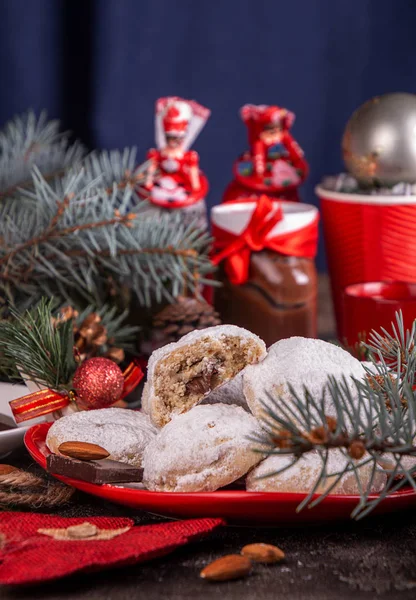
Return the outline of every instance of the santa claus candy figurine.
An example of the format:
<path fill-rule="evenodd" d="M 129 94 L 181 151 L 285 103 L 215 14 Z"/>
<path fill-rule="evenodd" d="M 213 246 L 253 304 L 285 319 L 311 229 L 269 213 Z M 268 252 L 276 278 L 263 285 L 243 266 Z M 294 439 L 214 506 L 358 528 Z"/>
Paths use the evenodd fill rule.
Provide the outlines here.
<path fill-rule="evenodd" d="M 199 157 L 197 152 L 190 150 L 192 144 L 204 126 L 210 114 L 210 110 L 195 102 L 177 97 L 163 97 L 156 102 L 155 126 L 156 149 L 150 149 L 147 155 L 149 163 L 141 195 L 162 210 L 180 210 L 186 222 L 197 220 L 199 226 L 206 227 L 207 223 L 205 200 L 208 190 L 208 180 L 199 168 Z"/>
<path fill-rule="evenodd" d="M 250 151 L 245 153 L 235 162 L 234 169 L 235 180 L 228 187 L 224 197 L 224 201 L 232 200 L 246 196 L 252 198 L 254 192 L 260 194 L 266 192 L 270 195 L 291 200 L 299 200 L 297 190 L 308 174 L 308 166 L 303 156 L 303 152 L 289 132 L 295 118 L 294 114 L 286 109 L 276 106 L 245 104 L 240 111 L 240 115 L 248 130 Z"/>

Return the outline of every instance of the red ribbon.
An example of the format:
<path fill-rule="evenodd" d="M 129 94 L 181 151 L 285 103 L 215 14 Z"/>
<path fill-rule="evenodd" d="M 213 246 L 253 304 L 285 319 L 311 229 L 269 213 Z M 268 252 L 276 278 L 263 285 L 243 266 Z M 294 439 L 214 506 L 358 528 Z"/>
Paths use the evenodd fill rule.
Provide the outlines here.
<path fill-rule="evenodd" d="M 48 388 L 24 396 L 14 400 L 9 403 L 15 419 L 17 423 L 36 418 L 55 411 L 63 409 L 70 404 L 71 400 L 69 394 L 63 394 Z M 124 380 L 124 385 L 121 398 L 123 398 L 135 389 L 135 388 L 144 376 L 143 372 L 136 359 L 129 364 L 123 374 Z"/>
<path fill-rule="evenodd" d="M 268 249 L 284 255 L 299 257 L 312 258 L 316 257 L 318 234 L 318 216 L 309 224 L 298 230 L 280 234 L 273 237 L 267 237 L 277 223 L 284 217 L 280 203 L 276 212 L 272 213 L 276 205 L 267 195 L 262 195 L 259 199 L 250 221 L 245 230 L 240 234 L 236 235 L 213 224 L 212 231 L 214 238 L 214 251 L 218 252 L 212 257 L 212 261 L 216 266 L 225 259 L 225 271 L 231 283 L 237 285 L 245 283 L 248 278 L 251 253 Z"/>
<path fill-rule="evenodd" d="M 48 388 L 27 395 L 9 402 L 12 412 L 17 423 L 36 418 L 41 416 L 64 408 L 69 405 L 70 400 L 68 395 L 63 395 Z"/>
<path fill-rule="evenodd" d="M 144 376 L 144 374 L 137 359 L 134 359 L 127 367 L 123 374 L 124 380 L 124 386 L 122 392 L 121 398 L 123 398 L 132 392 L 137 386 Z"/>

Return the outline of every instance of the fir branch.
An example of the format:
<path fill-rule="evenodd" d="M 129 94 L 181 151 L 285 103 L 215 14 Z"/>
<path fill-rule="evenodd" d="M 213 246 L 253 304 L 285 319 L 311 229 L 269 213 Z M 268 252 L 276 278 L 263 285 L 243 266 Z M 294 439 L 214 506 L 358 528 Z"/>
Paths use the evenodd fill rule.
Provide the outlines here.
<path fill-rule="evenodd" d="M 413 360 L 416 352 L 415 347 L 416 321 L 414 322 L 411 331 L 405 331 L 404 328 L 402 312 L 400 310 L 396 319 L 396 323 L 392 323 L 392 333 L 381 327 L 381 333 L 374 331 L 370 332 L 369 343 L 364 345 L 377 360 L 382 360 L 391 368 L 396 370 L 399 364 L 404 369 L 406 369 L 407 364 Z"/>
<path fill-rule="evenodd" d="M 148 166 L 148 162 L 143 163 L 142 165 L 136 166 L 136 147 L 131 148 L 125 148 L 124 151 L 114 150 L 110 151 L 93 151 L 83 162 L 84 178 L 84 182 L 88 182 L 96 179 L 100 179 L 100 183 L 107 194 L 112 194 L 114 189 L 118 191 L 121 200 L 123 191 L 127 188 L 131 190 L 132 196 L 132 207 L 136 205 L 136 210 L 142 210 L 148 207 L 148 202 L 144 201 L 139 194 L 141 184 L 144 183 L 146 170 Z"/>
<path fill-rule="evenodd" d="M 116 306 L 112 306 L 104 305 L 96 311 L 100 317 L 102 325 L 106 328 L 108 340 L 107 344 L 100 348 L 100 354 L 105 354 L 109 346 L 115 346 L 126 351 L 134 352 L 136 349 L 136 338 L 139 331 L 140 327 L 127 324 L 128 310 L 119 313 Z M 91 305 L 80 312 L 76 320 L 77 324 L 80 325 L 88 315 L 95 311 L 95 307 Z"/>
<path fill-rule="evenodd" d="M 374 335 L 370 352 L 374 368 L 363 381 L 354 380 L 355 390 L 351 390 L 346 379 L 341 380 L 329 379 L 321 398 L 314 398 L 306 387 L 302 396 L 290 389 L 292 401 L 288 403 L 269 396 L 267 402 L 263 402 L 264 411 L 263 426 L 267 433 L 254 439 L 259 447 L 268 454 L 288 454 L 293 456 L 292 466 L 305 454 L 312 451 L 319 453 L 322 461 L 322 469 L 310 491 L 299 507 L 312 506 L 322 501 L 345 474 L 350 472 L 355 475 L 361 498 L 352 516 L 360 519 L 374 509 L 383 498 L 406 485 L 411 485 L 416 491 L 416 395 L 414 389 L 416 371 L 415 326 L 408 333 L 404 329 L 402 315 L 398 314 L 391 334 L 384 330 L 382 336 Z M 377 465 L 385 463 L 387 457 L 392 464 L 385 489 L 375 498 L 370 497 L 372 483 L 376 472 L 382 468 Z M 328 471 L 328 455 L 335 449 L 342 452 L 346 460 L 344 469 L 335 474 Z M 359 477 L 360 468 L 372 463 L 372 474 L 365 489 Z M 322 482 L 336 475 L 333 485 L 313 501 L 312 496 Z M 326 416 L 324 408 L 328 404 L 327 393 L 336 412 L 336 418 Z M 395 371 L 390 369 L 385 359 L 395 366 Z M 414 457 L 410 464 L 405 461 L 406 457 Z"/>
<path fill-rule="evenodd" d="M 132 219 L 137 217 L 132 213 L 125 215 L 116 215 L 113 217 L 105 220 L 86 223 L 79 225 L 75 225 L 62 229 L 57 229 L 60 218 L 68 205 L 66 197 L 62 203 L 58 203 L 57 211 L 50 223 L 42 234 L 26 241 L 19 246 L 12 248 L 4 248 L 5 253 L 0 258 L 0 268 L 6 265 L 3 275 L 7 277 L 7 266 L 16 255 L 32 247 L 37 247 L 43 244 L 49 243 L 53 240 L 71 235 L 77 233 L 98 228 L 103 228 L 120 223 L 126 226 L 129 225 Z"/>
<path fill-rule="evenodd" d="M 164 248 L 141 248 L 140 251 L 136 249 L 126 249 L 117 251 L 119 256 L 131 256 L 135 255 L 139 252 L 142 254 L 157 255 L 168 255 L 176 257 L 191 258 L 197 258 L 198 254 L 196 250 L 192 249 L 185 249 L 170 247 Z M 89 252 L 82 250 L 67 251 L 67 256 L 78 257 L 85 257 Z M 111 255 L 109 250 L 98 251 L 96 256 L 107 257 Z"/>
<path fill-rule="evenodd" d="M 106 284 L 109 276 L 133 290 L 142 304 L 150 305 L 153 300 L 171 299 L 181 293 L 185 280 L 191 290 L 196 290 L 196 286 L 212 268 L 208 255 L 209 237 L 191 225 L 185 226 L 169 214 L 155 219 L 151 213 L 130 212 L 132 190 L 126 186 L 122 196 L 115 186 L 110 197 L 95 179 L 82 187 L 83 171 L 61 182 L 61 197 L 57 189 L 48 184 L 38 170 L 33 168 L 34 189 L 21 194 L 29 203 L 23 211 L 16 203 L 6 206 L 0 204 L 0 237 L 3 243 L 0 249 L 0 288 L 13 304 L 30 297 L 34 301 L 44 294 L 54 295 L 71 304 L 75 295 L 80 295 L 86 302 L 101 305 L 106 303 Z"/>
<path fill-rule="evenodd" d="M 22 377 L 39 385 L 45 385 L 54 389 L 62 389 L 70 384 L 76 365 L 73 355 L 73 328 L 71 319 L 58 327 L 54 326 L 51 316 L 55 301 L 43 299 L 38 306 L 21 314 L 13 310 L 14 321 L 0 321 L 0 367 L 6 371 L 13 377 Z"/>
<path fill-rule="evenodd" d="M 60 134 L 58 121 L 47 122 L 43 113 L 38 120 L 32 112 L 8 123 L 0 134 L 0 191 L 3 195 L 0 205 L 0 289 L 10 304 L 23 308 L 38 300 L 45 294 L 57 296 L 62 302 L 104 306 L 115 290 L 131 289 L 136 295 L 140 303 L 149 306 L 152 302 L 171 301 L 186 288 L 198 295 L 200 283 L 209 283 L 204 276 L 213 270 L 208 254 L 209 237 L 192 225 L 185 227 L 179 223 L 180 218 L 171 213 L 163 216 L 138 195 L 148 163 L 135 167 L 135 149 L 95 152 L 82 161 L 80 146 L 69 144 L 67 134 Z"/>
<path fill-rule="evenodd" d="M 357 359 L 361 361 L 366 361 L 370 360 L 370 352 L 365 342 L 367 336 L 365 332 L 361 332 L 357 334 L 358 341 L 351 345 L 349 344 L 347 339 L 345 337 L 341 343 L 337 340 L 330 340 L 330 342 L 342 348 L 348 352 Z"/>
<path fill-rule="evenodd" d="M 47 181 L 51 181 L 63 175 L 67 170 L 80 162 L 85 152 L 81 144 L 77 142 L 69 144 L 69 133 L 59 133 L 59 121 L 47 121 L 46 113 L 42 113 L 38 119 L 32 111 L 21 116 L 17 116 L 6 124 L 4 128 L 0 133 L 0 199 L 14 198 L 21 188 L 31 188 L 33 183 L 31 175 L 32 167 L 36 165 Z"/>

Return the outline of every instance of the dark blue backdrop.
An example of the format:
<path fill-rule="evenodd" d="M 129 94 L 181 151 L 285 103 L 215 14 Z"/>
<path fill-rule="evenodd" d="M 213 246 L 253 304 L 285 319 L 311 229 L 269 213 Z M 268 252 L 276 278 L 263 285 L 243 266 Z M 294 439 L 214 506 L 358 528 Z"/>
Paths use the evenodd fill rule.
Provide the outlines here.
<path fill-rule="evenodd" d="M 244 103 L 276 103 L 292 109 L 298 115 L 294 131 L 311 165 L 311 174 L 303 192 L 304 201 L 315 202 L 313 188 L 323 175 L 341 170 L 340 140 L 345 122 L 356 107 L 373 95 L 391 91 L 416 92 L 415 66 L 416 52 L 416 1 L 410 0 L 125 0 L 0 0 L 0 123 L 31 106 L 38 111 L 45 107 L 51 116 L 57 117 L 89 146 L 107 148 L 137 145 L 140 158 L 153 142 L 153 103 L 158 96 L 172 94 L 195 98 L 212 109 L 212 117 L 195 145 L 211 183 L 210 204 L 217 203 L 230 176 L 232 160 L 246 145 L 245 131 L 236 111 Z"/>

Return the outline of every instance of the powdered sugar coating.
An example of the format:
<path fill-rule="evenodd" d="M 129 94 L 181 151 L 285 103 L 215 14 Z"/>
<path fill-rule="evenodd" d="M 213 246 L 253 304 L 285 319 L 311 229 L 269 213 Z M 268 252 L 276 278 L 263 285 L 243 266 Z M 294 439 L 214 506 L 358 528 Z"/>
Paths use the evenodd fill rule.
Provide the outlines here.
<path fill-rule="evenodd" d="M 202 400 L 201 405 L 222 403 L 225 404 L 233 404 L 241 407 L 248 411 L 248 406 L 244 395 L 243 386 L 243 371 L 241 371 L 235 378 L 227 382 L 218 388 L 214 390 L 206 397 Z"/>
<path fill-rule="evenodd" d="M 148 381 L 146 381 L 143 387 L 142 395 L 141 400 L 141 410 L 146 414 L 150 413 L 149 412 L 149 385 Z"/>
<path fill-rule="evenodd" d="M 266 357 L 266 350 L 265 343 L 256 335 L 240 327 L 232 325 L 220 325 L 200 330 L 196 330 L 186 335 L 178 341 L 167 345 L 154 351 L 151 356 L 148 363 L 148 377 L 142 400 L 145 411 L 156 425 L 163 426 L 175 415 L 180 414 L 199 403 L 210 393 L 210 389 L 194 393 L 190 405 L 184 401 L 184 397 L 193 393 L 187 394 L 184 380 L 185 372 L 177 368 L 170 373 L 166 363 L 182 353 L 184 363 L 188 372 L 193 368 L 198 372 L 194 372 L 194 377 L 206 372 L 213 363 L 212 355 L 216 353 L 223 355 L 221 365 L 216 364 L 216 379 L 215 390 L 226 383 L 248 364 L 256 363 Z M 232 366 L 235 360 L 239 364 L 233 371 Z M 181 380 L 177 376 L 178 370 L 182 371 Z M 229 347 L 233 343 L 238 347 L 238 351 L 234 348 Z M 162 382 L 165 389 L 161 392 Z"/>
<path fill-rule="evenodd" d="M 234 405 L 216 404 L 196 406 L 186 413 L 176 416 L 162 429 L 158 435 L 146 448 L 143 458 L 144 475 L 143 482 L 148 489 L 158 491 L 190 492 L 203 491 L 212 491 L 229 484 L 243 476 L 247 471 L 261 460 L 262 455 L 253 451 L 254 444 L 248 436 L 261 435 L 261 430 L 255 418 L 240 407 Z"/>
<path fill-rule="evenodd" d="M 380 459 L 379 457 L 378 463 L 390 474 L 394 471 L 396 464 L 394 457 L 391 453 L 385 452 Z M 397 472 L 397 477 L 403 476 L 403 470 L 411 471 L 416 465 L 416 457 L 409 455 L 407 456 L 402 456 L 400 462 L 403 469 L 399 468 Z M 416 443 L 416 437 L 413 442 Z"/>
<path fill-rule="evenodd" d="M 47 434 L 46 444 L 52 452 L 57 453 L 60 444 L 67 441 L 76 441 L 93 443 L 105 448 L 110 454 L 109 458 L 115 460 L 137 466 L 141 466 L 144 449 L 152 439 L 156 437 L 158 431 L 151 422 L 148 416 L 140 412 L 126 409 L 114 408 L 106 408 L 87 411 L 81 411 L 61 418 L 52 425 Z"/>
<path fill-rule="evenodd" d="M 262 357 L 266 356 L 266 350 L 265 343 L 258 336 L 243 328 L 232 325 L 219 325 L 215 326 L 193 331 L 182 337 L 179 341 L 170 343 L 154 351 L 151 355 L 148 362 L 148 380 L 150 387 L 149 392 L 150 396 L 153 392 L 152 383 L 155 367 L 159 361 L 173 351 L 179 348 L 193 343 L 207 336 L 213 339 L 220 339 L 225 336 L 234 336 L 239 337 L 243 340 L 255 340 L 263 350 Z"/>
<path fill-rule="evenodd" d="M 243 386 L 243 371 L 241 371 L 235 378 L 225 383 L 213 391 L 201 401 L 201 405 L 222 403 L 227 404 L 233 404 L 241 407 L 248 411 L 248 406 L 244 395 Z M 142 409 L 147 415 L 149 411 L 149 386 L 147 381 L 143 387 L 142 398 Z"/>
<path fill-rule="evenodd" d="M 260 419 L 264 416 L 264 409 L 262 403 L 273 406 L 276 411 L 280 402 L 287 404 L 292 404 L 292 396 L 289 390 L 290 384 L 299 397 L 304 397 L 304 386 L 306 386 L 314 398 L 319 402 L 324 391 L 327 387 L 329 375 L 341 381 L 344 376 L 353 396 L 357 397 L 357 391 L 353 379 L 364 379 L 365 371 L 360 362 L 346 351 L 335 345 L 321 340 L 298 337 L 293 337 L 276 342 L 269 348 L 267 357 L 260 363 L 246 368 L 243 375 L 243 389 L 249 408 L 256 417 Z M 327 392 L 324 410 L 326 415 L 336 417 L 336 409 Z M 269 399 L 268 394 L 272 396 L 274 403 Z"/>
<path fill-rule="evenodd" d="M 290 492 L 309 493 L 317 480 L 322 469 L 322 460 L 320 455 L 316 450 L 305 454 L 291 467 L 280 473 L 265 477 L 287 466 L 293 461 L 293 455 L 270 455 L 249 473 L 246 479 L 246 486 L 248 491 L 274 492 Z M 322 493 L 334 483 L 335 475 L 345 468 L 348 461 L 341 451 L 335 449 L 330 451 L 326 470 L 328 477 L 317 489 L 317 493 Z M 347 472 L 331 491 L 331 494 L 360 494 L 356 478 L 353 472 Z M 377 471 L 372 484 L 371 493 L 379 493 L 385 485 L 388 476 L 382 471 Z M 372 464 L 368 463 L 360 468 L 359 473 L 361 485 L 365 491 L 369 485 L 372 469 Z M 366 460 L 365 456 L 362 461 Z"/>

